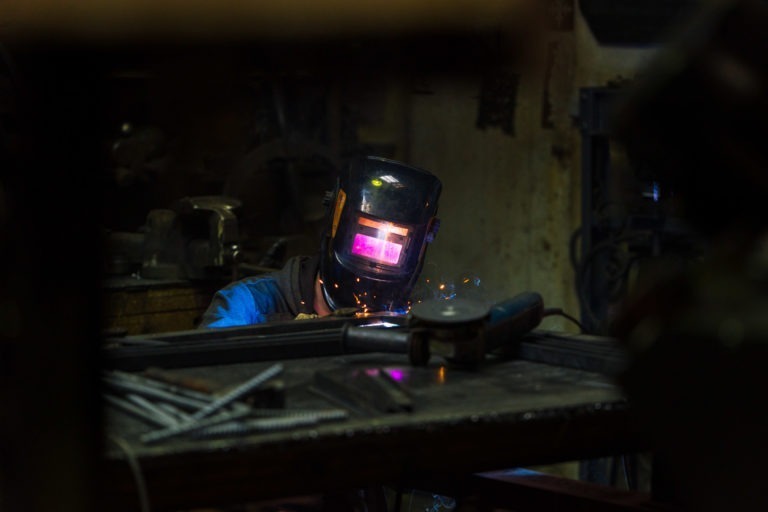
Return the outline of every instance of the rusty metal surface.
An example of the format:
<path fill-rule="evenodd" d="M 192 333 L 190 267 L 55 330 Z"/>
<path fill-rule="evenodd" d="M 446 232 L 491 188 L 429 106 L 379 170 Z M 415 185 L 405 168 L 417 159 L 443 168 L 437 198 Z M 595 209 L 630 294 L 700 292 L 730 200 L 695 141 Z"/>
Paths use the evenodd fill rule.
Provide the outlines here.
<path fill-rule="evenodd" d="M 150 492 L 150 499 L 156 507 L 198 506 L 310 493 L 402 479 L 421 474 L 452 475 L 531 464 L 554 462 L 626 451 L 640 442 L 632 430 L 622 396 L 608 378 L 593 373 L 523 361 L 490 361 L 479 370 L 470 372 L 436 364 L 421 368 L 411 367 L 401 355 L 366 354 L 350 356 L 285 361 L 284 379 L 287 409 L 319 409 L 340 406 L 312 392 L 315 373 L 343 368 L 385 371 L 397 377 L 411 399 L 412 412 L 382 413 L 351 411 L 347 420 L 276 432 L 208 440 L 176 439 L 147 447 L 138 438 L 153 428 L 108 409 L 106 430 L 126 440 L 140 464 Z M 123 455 L 115 449 L 105 454 L 105 467 L 110 485 L 109 494 L 119 508 L 134 505 L 136 488 Z M 269 362 L 173 370 L 192 377 L 218 381 L 225 387 L 237 386 L 268 366 Z"/>

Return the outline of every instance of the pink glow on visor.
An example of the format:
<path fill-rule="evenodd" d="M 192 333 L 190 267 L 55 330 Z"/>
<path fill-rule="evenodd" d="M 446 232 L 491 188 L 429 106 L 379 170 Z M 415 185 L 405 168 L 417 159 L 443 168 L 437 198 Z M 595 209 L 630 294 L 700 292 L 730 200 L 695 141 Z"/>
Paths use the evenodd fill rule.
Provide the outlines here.
<path fill-rule="evenodd" d="M 355 235 L 351 252 L 355 255 L 363 256 L 371 259 L 375 261 L 395 265 L 398 263 L 402 245 L 362 234 L 359 233 Z"/>

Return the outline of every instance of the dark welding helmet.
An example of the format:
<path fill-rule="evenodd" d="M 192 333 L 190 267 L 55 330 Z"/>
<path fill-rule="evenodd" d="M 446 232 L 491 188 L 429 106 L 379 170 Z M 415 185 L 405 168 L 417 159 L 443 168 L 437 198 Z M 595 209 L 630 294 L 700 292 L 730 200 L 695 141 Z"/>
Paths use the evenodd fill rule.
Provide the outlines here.
<path fill-rule="evenodd" d="M 332 309 L 355 307 L 363 311 L 374 312 L 386 311 L 400 313 L 407 309 L 409 296 L 423 266 L 427 244 L 433 240 L 439 225 L 436 216 L 442 185 L 439 179 L 429 172 L 394 161 L 376 157 L 365 157 L 354 160 L 340 175 L 330 203 L 331 208 L 328 223 L 321 250 L 320 277 L 326 301 Z"/>

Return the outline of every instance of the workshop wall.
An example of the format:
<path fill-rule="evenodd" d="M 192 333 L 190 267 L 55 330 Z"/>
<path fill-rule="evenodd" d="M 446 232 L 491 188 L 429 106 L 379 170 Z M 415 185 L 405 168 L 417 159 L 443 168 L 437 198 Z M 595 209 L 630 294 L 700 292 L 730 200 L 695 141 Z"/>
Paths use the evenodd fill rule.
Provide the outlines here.
<path fill-rule="evenodd" d="M 442 220 L 441 231 L 428 256 L 425 278 L 434 276 L 449 281 L 469 274 L 480 277 L 487 298 L 495 301 L 530 289 L 541 293 L 547 307 L 560 307 L 577 317 L 578 310 L 568 246 L 570 237 L 580 224 L 580 134 L 576 118 L 579 87 L 596 86 L 631 78 L 653 53 L 653 48 L 606 48 L 597 43 L 573 1 L 554 2 L 561 8 L 551 12 L 550 28 L 541 47 L 540 64 L 522 71 L 516 80 L 507 70 L 499 70 L 497 77 L 440 78 L 421 84 L 409 94 L 409 161 L 437 173 L 444 183 L 440 215 Z M 508 95 L 513 107 L 507 114 L 512 119 L 496 119 L 496 123 L 483 123 L 484 100 L 504 105 L 504 100 L 483 95 L 489 80 L 494 82 L 493 95 Z M 577 330 L 565 319 L 551 318 L 542 323 L 543 328 Z"/>
<path fill-rule="evenodd" d="M 324 168 L 303 169 L 301 157 L 323 148 L 335 165 L 340 156 L 363 152 L 405 161 L 435 172 L 445 184 L 440 208 L 441 230 L 431 249 L 422 278 L 436 294 L 443 283 L 449 296 L 454 285 L 460 295 L 479 282 L 471 291 L 492 303 L 529 289 L 541 293 L 547 305 L 579 316 L 567 241 L 580 223 L 580 135 L 576 118 L 579 87 L 600 85 L 632 77 L 653 50 L 611 48 L 598 45 L 577 9 L 576 0 L 552 0 L 544 36 L 525 43 L 525 67 L 519 62 L 481 67 L 473 75 L 466 59 L 456 56 L 455 74 L 415 76 L 413 61 L 401 67 L 392 62 L 384 73 L 381 63 L 330 79 L 321 72 L 306 81 L 286 73 L 284 83 L 272 84 L 247 52 L 229 56 L 226 51 L 189 51 L 181 61 L 174 52 L 139 61 L 141 74 L 121 72 L 113 81 L 116 124 L 131 121 L 112 146 L 115 180 L 107 201 L 115 218 L 107 225 L 114 230 L 136 231 L 150 208 L 168 208 L 171 201 L 183 196 L 226 193 L 242 200 L 243 252 L 255 255 L 246 261 L 255 264 L 278 237 L 289 241 L 286 256 L 313 251 L 321 224 L 316 218 L 328 171 Z M 184 311 L 184 325 L 143 322 L 143 331 L 191 328 L 190 319 L 207 303 L 208 289 Z M 543 328 L 576 330 L 568 321 L 556 318 L 544 320 Z M 166 132 L 165 153 L 156 148 L 155 124 Z M 127 307 L 110 309 L 110 318 L 120 317 Z M 281 126 L 273 111 L 282 111 L 288 123 Z M 201 81 L 199 69 L 216 70 Z M 133 119 L 146 110 L 146 119 Z"/>

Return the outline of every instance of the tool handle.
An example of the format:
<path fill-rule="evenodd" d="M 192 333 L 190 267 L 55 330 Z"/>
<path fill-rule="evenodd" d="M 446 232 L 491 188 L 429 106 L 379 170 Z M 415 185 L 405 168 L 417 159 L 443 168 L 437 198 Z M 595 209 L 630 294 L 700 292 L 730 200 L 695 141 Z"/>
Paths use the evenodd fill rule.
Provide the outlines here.
<path fill-rule="evenodd" d="M 491 308 L 486 330 L 486 351 L 491 351 L 501 346 L 515 341 L 538 326 L 543 318 L 544 306 L 542 296 L 535 292 L 525 292 L 495 304 Z"/>

